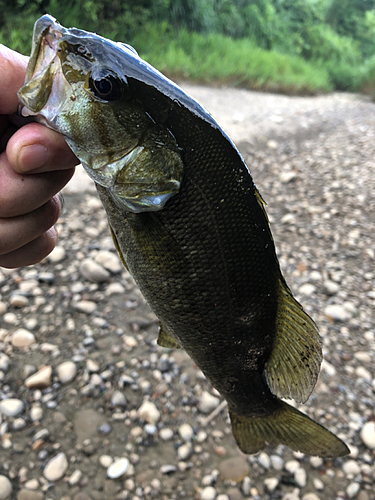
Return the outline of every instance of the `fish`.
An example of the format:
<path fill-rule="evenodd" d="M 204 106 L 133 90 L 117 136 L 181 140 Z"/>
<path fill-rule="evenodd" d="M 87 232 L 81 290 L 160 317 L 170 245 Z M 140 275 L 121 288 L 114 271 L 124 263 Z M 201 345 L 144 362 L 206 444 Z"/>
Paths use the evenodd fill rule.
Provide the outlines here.
<path fill-rule="evenodd" d="M 30 59 L 24 85 L 19 91 L 21 116 L 34 116 L 37 121 L 61 133 L 94 182 L 106 212 L 115 247 L 125 268 L 132 274 L 142 293 L 160 321 L 157 343 L 162 347 L 185 350 L 227 403 L 233 434 L 239 448 L 246 454 L 254 454 L 268 446 L 284 445 L 306 454 L 324 457 L 341 457 L 350 452 L 342 440 L 283 399 L 293 399 L 298 403 L 307 401 L 315 385 L 322 360 L 322 343 L 316 325 L 293 296 L 281 272 L 263 200 L 241 155 L 231 140 L 207 111 L 182 89 L 138 56 L 134 48 L 76 28 L 65 28 L 49 15 L 44 15 L 35 22 Z"/>

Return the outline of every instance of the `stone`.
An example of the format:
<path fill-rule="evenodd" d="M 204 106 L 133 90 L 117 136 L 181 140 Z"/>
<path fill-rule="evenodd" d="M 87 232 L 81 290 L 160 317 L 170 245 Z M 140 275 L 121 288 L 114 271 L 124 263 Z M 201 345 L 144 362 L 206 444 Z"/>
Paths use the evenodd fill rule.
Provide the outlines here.
<path fill-rule="evenodd" d="M 270 460 L 271 458 L 271 464 L 274 469 L 280 471 L 284 468 L 284 462 L 283 458 L 278 455 L 271 455 Z"/>
<path fill-rule="evenodd" d="M 362 363 L 371 363 L 372 361 L 372 356 L 367 352 L 361 351 L 357 351 L 354 355 L 355 358 Z M 0 359 L 1 361 L 1 356 Z"/>
<path fill-rule="evenodd" d="M 123 266 L 119 258 L 115 253 L 105 250 L 99 250 L 95 257 L 95 261 L 109 271 L 114 274 L 121 272 L 123 270 Z"/>
<path fill-rule="evenodd" d="M 17 330 L 16 330 L 12 336 L 12 340 L 11 341 L 13 346 L 16 347 L 28 347 L 33 344 L 35 343 L 35 337 L 32 333 L 25 329 L 21 328 Z"/>
<path fill-rule="evenodd" d="M 193 429 L 189 424 L 185 423 L 180 426 L 178 431 L 180 436 L 182 440 L 186 442 L 190 442 L 192 440 L 194 433 Z"/>
<path fill-rule="evenodd" d="M 324 310 L 324 314 L 330 319 L 334 321 L 339 321 L 343 322 L 349 319 L 351 315 L 350 314 L 347 309 L 340 305 L 328 305 Z"/>
<path fill-rule="evenodd" d="M 116 479 L 122 477 L 127 471 L 129 467 L 129 460 L 126 458 L 121 458 L 116 460 L 108 467 L 107 472 L 107 477 L 111 479 Z"/>
<path fill-rule="evenodd" d="M 339 285 L 336 283 L 330 280 L 326 280 L 323 285 L 325 293 L 328 295 L 335 295 L 339 290 Z"/>
<path fill-rule="evenodd" d="M 302 498 L 302 500 L 320 500 L 320 499 L 317 494 L 313 493 L 315 492 L 309 492 L 311 493 L 306 493 Z"/>
<path fill-rule="evenodd" d="M 310 457 L 309 462 L 310 460 L 310 465 L 314 468 L 316 468 L 321 467 L 324 463 L 323 459 L 320 457 Z"/>
<path fill-rule="evenodd" d="M 6 354 L 2 353 L 0 353 L 0 370 L 6 373 L 9 368 L 10 361 L 8 356 Z"/>
<path fill-rule="evenodd" d="M 42 366 L 37 372 L 26 379 L 25 382 L 26 387 L 31 388 L 37 388 L 41 389 L 45 388 L 50 387 L 51 383 L 52 370 L 52 366 L 48 365 L 46 366 Z"/>
<path fill-rule="evenodd" d="M 104 267 L 93 260 L 89 258 L 82 260 L 79 269 L 81 274 L 87 279 L 94 282 L 104 282 L 109 280 L 110 274 Z"/>
<path fill-rule="evenodd" d="M 109 296 L 118 294 L 122 294 L 125 293 L 125 289 L 121 284 L 117 282 L 109 283 L 106 289 L 105 294 Z"/>
<path fill-rule="evenodd" d="M 362 439 L 362 440 L 367 447 L 371 449 L 375 449 L 375 423 L 374 421 L 370 421 L 365 423 L 361 431 L 360 435 Z"/>
<path fill-rule="evenodd" d="M 241 482 L 244 478 L 250 474 L 250 467 L 248 463 L 244 457 L 238 456 L 239 457 L 231 458 L 227 459 L 221 462 L 218 467 L 220 476 L 222 480 L 229 480 L 237 482 Z"/>
<path fill-rule="evenodd" d="M 4 315 L 5 314 L 7 310 L 7 306 L 4 302 L 0 301 L 0 315 Z"/>
<path fill-rule="evenodd" d="M 203 488 L 200 492 L 200 500 L 215 500 L 216 498 L 216 490 L 211 486 L 210 486 Z"/>
<path fill-rule="evenodd" d="M 13 489 L 11 481 L 6 476 L 2 475 L 0 475 L 0 500 L 5 500 L 9 499 L 11 494 L 12 494 Z"/>
<path fill-rule="evenodd" d="M 66 361 L 57 366 L 57 373 L 59 380 L 62 384 L 66 384 L 72 382 L 76 376 L 77 372 L 77 367 L 75 363 L 71 361 Z"/>
<path fill-rule="evenodd" d="M 114 392 L 111 399 L 111 404 L 112 406 L 125 407 L 127 406 L 127 401 L 123 393 L 117 390 L 117 391 Z"/>
<path fill-rule="evenodd" d="M 177 449 L 177 455 L 179 460 L 184 461 L 190 458 L 192 454 L 193 451 L 192 446 L 190 443 L 186 443 L 182 445 Z"/>
<path fill-rule="evenodd" d="M 270 458 L 268 454 L 264 452 L 261 452 L 258 457 L 258 461 L 263 468 L 267 469 L 271 466 L 271 462 Z"/>
<path fill-rule="evenodd" d="M 8 417 L 15 417 L 24 411 L 24 404 L 21 400 L 13 398 L 9 398 L 11 399 L 2 400 L 0 403 L 0 413 L 5 416 Z"/>
<path fill-rule="evenodd" d="M 313 285 L 309 283 L 304 283 L 299 289 L 299 293 L 303 294 L 301 295 L 309 296 L 313 295 L 314 292 L 315 294 L 316 289 L 317 288 Z"/>
<path fill-rule="evenodd" d="M 264 480 L 264 484 L 267 490 L 271 493 L 276 489 L 279 483 L 279 480 L 276 478 L 270 477 L 272 478 L 267 478 Z"/>
<path fill-rule="evenodd" d="M 49 460 L 43 472 L 44 477 L 49 481 L 53 482 L 58 480 L 62 478 L 65 474 L 67 470 L 69 465 L 65 453 L 61 452 L 56 455 L 56 456 Z"/>
<path fill-rule="evenodd" d="M 155 424 L 159 421 L 160 417 L 160 413 L 155 404 L 147 400 L 146 399 L 138 410 L 138 416 L 143 420 L 151 424 Z"/>
<path fill-rule="evenodd" d="M 65 249 L 64 248 L 60 246 L 56 246 L 48 256 L 48 260 L 53 263 L 58 263 L 64 260 L 66 255 Z"/>
<path fill-rule="evenodd" d="M 357 482 L 351 482 L 346 489 L 346 491 L 348 498 L 352 498 L 356 497 L 359 492 L 360 488 L 360 484 Z"/>
<path fill-rule="evenodd" d="M 12 425 L 12 429 L 15 431 L 17 431 L 22 429 L 26 427 L 26 421 L 22 418 L 17 418 L 13 421 Z"/>
<path fill-rule="evenodd" d="M 19 308 L 27 306 L 29 303 L 29 301 L 27 297 L 23 295 L 15 294 L 11 296 L 10 301 L 9 301 L 11 306 L 15 307 L 19 307 Z"/>
<path fill-rule="evenodd" d="M 86 362 L 86 367 L 89 373 L 95 373 L 99 372 L 100 368 L 100 364 L 97 362 L 89 358 Z"/>
<path fill-rule="evenodd" d="M 107 468 L 113 463 L 113 459 L 111 456 L 107 455 L 101 455 L 99 458 L 99 462 L 102 467 Z"/>
<path fill-rule="evenodd" d="M 290 460 L 285 463 L 285 468 L 289 473 L 294 474 L 300 467 L 300 463 L 296 460 Z"/>
<path fill-rule="evenodd" d="M 79 301 L 74 304 L 74 308 L 78 311 L 87 314 L 91 314 L 97 309 L 97 305 L 95 302 L 86 300 L 82 300 L 80 301 Z"/>
<path fill-rule="evenodd" d="M 78 469 L 76 469 L 71 475 L 68 480 L 69 485 L 72 486 L 73 486 L 79 483 L 83 475 L 81 471 Z"/>
<path fill-rule="evenodd" d="M 29 489 L 24 488 L 19 491 L 17 498 L 17 500 L 44 500 L 45 496 L 43 492 L 39 491 L 33 491 Z"/>
<path fill-rule="evenodd" d="M 174 434 L 172 429 L 168 428 L 162 428 L 159 433 L 160 438 L 164 441 L 168 441 L 172 439 Z"/>
<path fill-rule="evenodd" d="M 355 460 L 349 460 L 343 464 L 343 470 L 344 472 L 348 478 L 353 478 L 355 475 L 360 474 L 361 470 L 359 465 L 358 464 Z"/>
<path fill-rule="evenodd" d="M 304 488 L 306 485 L 307 479 L 307 475 L 305 469 L 302 468 L 298 468 L 295 472 L 294 474 L 294 478 L 296 483 L 300 488 Z"/>
<path fill-rule="evenodd" d="M 199 399 L 198 406 L 199 411 L 202 413 L 207 414 L 211 412 L 218 406 L 220 402 L 219 398 L 216 397 L 212 395 L 208 392 L 207 391 L 203 391 Z"/>

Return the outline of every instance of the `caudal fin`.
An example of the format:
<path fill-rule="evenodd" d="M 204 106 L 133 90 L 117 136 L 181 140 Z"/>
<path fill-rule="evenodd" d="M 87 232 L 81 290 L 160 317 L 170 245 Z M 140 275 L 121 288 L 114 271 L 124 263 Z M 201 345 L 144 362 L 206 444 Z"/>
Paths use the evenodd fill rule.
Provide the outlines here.
<path fill-rule="evenodd" d="M 343 441 L 319 424 L 313 421 L 307 416 L 291 406 L 281 401 L 280 406 L 274 413 L 265 417 L 253 418 L 238 414 L 232 410 L 229 410 L 232 426 L 234 436 L 240 449 L 247 454 L 252 454 L 256 453 L 264 448 L 268 445 L 275 446 L 283 444 L 297 451 L 310 455 L 325 457 L 336 457 L 343 456 L 351 452 Z"/>

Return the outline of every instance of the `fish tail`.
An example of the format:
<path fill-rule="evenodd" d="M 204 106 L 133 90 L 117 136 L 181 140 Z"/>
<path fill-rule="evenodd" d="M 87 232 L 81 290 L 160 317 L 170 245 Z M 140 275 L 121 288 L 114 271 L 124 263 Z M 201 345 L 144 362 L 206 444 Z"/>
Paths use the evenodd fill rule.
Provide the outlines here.
<path fill-rule="evenodd" d="M 238 414 L 230 408 L 229 410 L 234 436 L 240 449 L 247 454 L 254 454 L 265 448 L 267 445 L 276 446 L 280 444 L 286 445 L 294 450 L 310 455 L 324 457 L 338 457 L 346 455 L 351 452 L 342 440 L 298 410 L 280 400 L 278 408 L 271 414 L 264 417 L 253 418 L 248 416 Z"/>

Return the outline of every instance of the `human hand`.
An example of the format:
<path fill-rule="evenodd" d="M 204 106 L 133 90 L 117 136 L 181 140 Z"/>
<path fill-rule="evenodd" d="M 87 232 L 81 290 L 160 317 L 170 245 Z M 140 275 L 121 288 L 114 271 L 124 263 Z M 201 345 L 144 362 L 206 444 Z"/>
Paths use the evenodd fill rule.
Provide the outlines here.
<path fill-rule="evenodd" d="M 37 263 L 52 251 L 56 243 L 57 235 L 53 226 L 60 215 L 61 207 L 57 194 L 73 175 L 75 167 L 79 162 L 60 134 L 36 123 L 29 123 L 19 128 L 14 125 L 11 115 L 17 112 L 18 104 L 17 92 L 24 82 L 27 63 L 27 58 L 0 44 L 0 220 L 0 266 L 10 268 L 25 266 Z"/>

